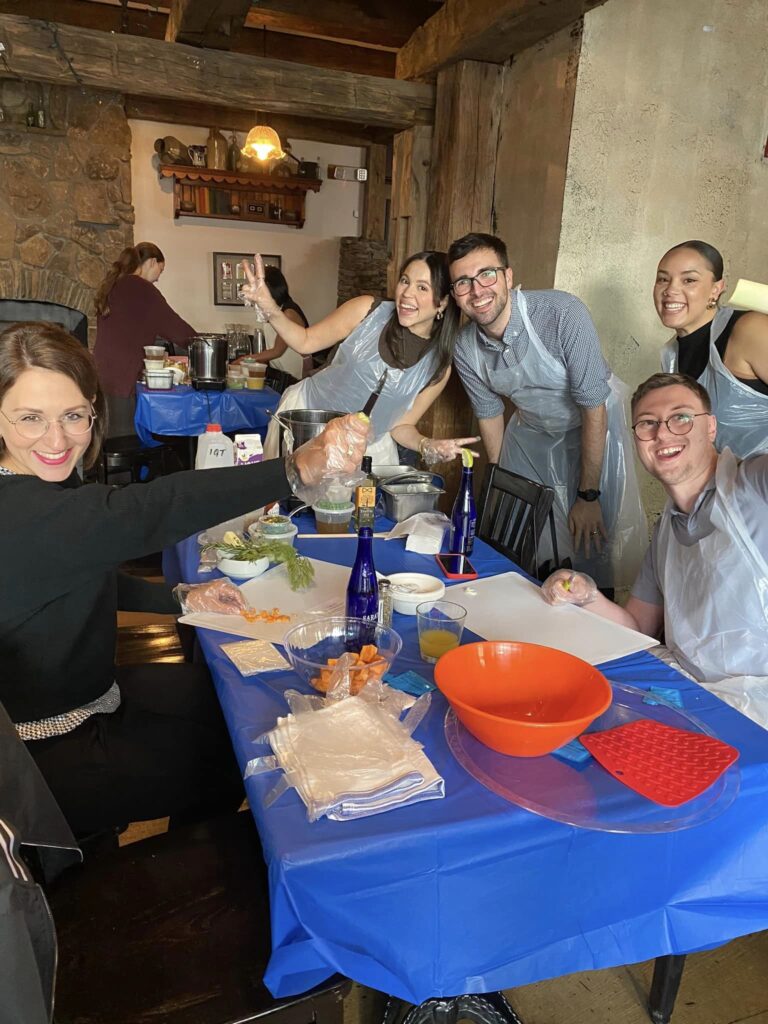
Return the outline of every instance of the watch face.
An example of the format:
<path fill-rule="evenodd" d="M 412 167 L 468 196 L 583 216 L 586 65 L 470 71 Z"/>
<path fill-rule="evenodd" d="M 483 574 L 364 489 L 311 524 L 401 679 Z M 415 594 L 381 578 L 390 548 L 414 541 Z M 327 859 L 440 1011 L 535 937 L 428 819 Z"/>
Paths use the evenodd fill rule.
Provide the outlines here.
<path fill-rule="evenodd" d="M 589 489 L 582 491 L 577 491 L 577 495 L 582 499 L 589 502 L 596 501 L 600 495 L 600 491 L 595 489 Z"/>

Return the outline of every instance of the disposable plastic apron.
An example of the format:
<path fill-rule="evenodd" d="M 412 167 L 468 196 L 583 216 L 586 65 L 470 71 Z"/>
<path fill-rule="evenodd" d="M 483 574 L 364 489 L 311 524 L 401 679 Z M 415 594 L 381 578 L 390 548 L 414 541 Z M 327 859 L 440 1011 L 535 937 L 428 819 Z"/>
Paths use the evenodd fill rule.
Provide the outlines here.
<path fill-rule="evenodd" d="M 625 587 L 633 583 L 647 543 L 647 526 L 640 499 L 625 409 L 626 386 L 612 373 L 609 378 L 610 393 L 607 402 L 607 436 L 600 482 L 602 515 L 609 537 L 601 553 L 585 558 L 582 549 L 575 555 L 568 523 L 568 514 L 577 496 L 580 472 L 581 434 L 581 413 L 571 397 L 566 368 L 546 350 L 531 322 L 524 293 L 518 289 L 515 293 L 530 345 L 525 355 L 516 368 L 504 369 L 503 373 L 487 372 L 489 386 L 497 393 L 509 397 L 517 407 L 506 428 L 500 459 L 502 467 L 554 488 L 556 495 L 554 506 L 559 559 L 571 557 L 574 567 L 591 575 L 600 587 Z M 543 559 L 548 558 L 546 529 L 542 535 Z"/>
<path fill-rule="evenodd" d="M 709 357 L 706 367 L 698 380 L 709 394 L 712 402 L 712 410 L 717 419 L 716 447 L 722 451 L 726 446 L 739 458 L 768 451 L 768 395 L 761 394 L 735 378 L 723 363 L 715 344 L 735 311 L 726 307 L 717 311 L 710 328 Z M 662 367 L 665 372 L 677 372 L 679 347 L 678 338 L 673 338 L 662 348 Z"/>
<path fill-rule="evenodd" d="M 716 472 L 716 491 L 711 513 L 712 533 L 689 547 L 680 544 L 673 533 L 670 503 L 666 507 L 659 525 L 657 558 L 663 579 L 665 642 L 685 670 L 710 691 L 768 729 L 768 563 L 749 536 L 735 485 L 739 462 L 727 447 L 719 456 Z"/>
<path fill-rule="evenodd" d="M 374 440 L 367 450 L 374 464 L 390 465 L 399 463 L 396 446 L 388 432 L 410 408 L 417 396 L 431 380 L 436 364 L 436 357 L 431 355 L 421 359 L 412 367 L 401 370 L 390 367 L 379 354 L 379 337 L 394 311 L 394 302 L 383 302 L 358 324 L 339 347 L 331 365 L 285 390 L 278 408 L 279 412 L 294 409 L 327 409 L 350 413 L 359 411 L 376 388 L 386 368 L 387 379 L 371 415 Z M 278 451 L 278 426 L 272 421 L 265 442 L 265 458 L 277 457 Z"/>

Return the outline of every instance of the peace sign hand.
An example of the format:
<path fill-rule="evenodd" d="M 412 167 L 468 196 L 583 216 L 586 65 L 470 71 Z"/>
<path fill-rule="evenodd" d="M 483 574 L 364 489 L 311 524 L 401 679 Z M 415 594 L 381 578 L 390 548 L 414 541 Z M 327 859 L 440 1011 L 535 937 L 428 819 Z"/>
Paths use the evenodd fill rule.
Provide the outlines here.
<path fill-rule="evenodd" d="M 263 260 L 260 254 L 255 254 L 253 267 L 248 261 L 243 261 L 242 266 L 248 283 L 240 288 L 240 295 L 248 305 L 254 305 L 261 316 L 268 322 L 274 315 L 280 311 L 280 307 L 276 304 L 266 283 Z"/>

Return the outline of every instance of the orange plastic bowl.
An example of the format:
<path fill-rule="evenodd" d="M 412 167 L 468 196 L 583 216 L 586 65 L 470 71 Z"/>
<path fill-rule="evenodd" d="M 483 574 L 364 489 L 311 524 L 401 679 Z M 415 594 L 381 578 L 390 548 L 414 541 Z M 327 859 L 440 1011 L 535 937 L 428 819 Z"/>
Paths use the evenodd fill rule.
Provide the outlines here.
<path fill-rule="evenodd" d="M 544 646 L 512 641 L 486 641 L 459 646 L 441 657 L 435 667 L 435 681 L 450 703 L 459 719 L 472 735 L 492 749 L 508 755 L 531 757 L 547 754 L 578 736 L 590 723 L 607 709 L 613 699 L 609 681 L 590 664 L 572 655 Z"/>

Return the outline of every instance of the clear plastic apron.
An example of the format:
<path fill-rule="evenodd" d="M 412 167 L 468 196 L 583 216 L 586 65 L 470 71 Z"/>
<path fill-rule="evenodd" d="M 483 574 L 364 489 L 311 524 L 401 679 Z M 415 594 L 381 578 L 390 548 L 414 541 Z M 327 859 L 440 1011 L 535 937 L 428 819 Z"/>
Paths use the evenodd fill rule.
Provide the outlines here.
<path fill-rule="evenodd" d="M 600 482 L 602 515 L 610 539 L 602 553 L 586 559 L 582 552 L 574 554 L 567 516 L 577 496 L 580 472 L 581 436 L 581 412 L 571 397 L 566 368 L 548 352 L 531 323 L 524 294 L 518 288 L 515 293 L 529 342 L 528 350 L 518 366 L 498 373 L 487 371 L 485 376 L 492 390 L 511 399 L 517 408 L 506 427 L 499 464 L 511 471 L 553 487 L 557 493 L 554 507 L 559 559 L 571 557 L 575 567 L 592 575 L 599 587 L 627 587 L 634 581 L 647 544 L 647 525 L 640 498 L 634 462 L 634 453 L 625 410 L 627 388 L 614 374 L 609 377 L 610 394 L 607 400 L 607 436 Z M 542 536 L 543 558 L 548 558 L 546 530 Z"/>
<path fill-rule="evenodd" d="M 410 408 L 419 393 L 428 385 L 436 366 L 436 355 L 420 359 L 414 366 L 402 370 L 389 367 L 379 353 L 379 337 L 395 309 L 393 302 L 383 302 L 358 324 L 339 347 L 331 365 L 290 387 L 283 394 L 277 411 L 296 409 L 324 409 L 352 412 L 360 411 L 376 388 L 383 372 L 387 368 L 387 379 L 371 415 L 374 440 L 368 450 L 375 464 L 389 465 L 398 463 L 397 448 L 388 432 Z M 264 446 L 265 458 L 275 458 L 278 453 L 279 426 L 272 420 Z"/>
<path fill-rule="evenodd" d="M 712 402 L 712 410 L 717 419 L 717 430 L 716 445 L 719 451 L 727 447 L 740 459 L 750 455 L 768 452 L 768 395 L 761 394 L 735 378 L 723 363 L 715 344 L 735 311 L 727 307 L 717 311 L 710 328 L 709 357 L 706 367 L 698 380 L 709 394 Z M 678 372 L 679 341 L 673 337 L 662 349 L 662 369 L 666 372 Z"/>
<path fill-rule="evenodd" d="M 713 533 L 687 548 L 678 542 L 672 529 L 671 504 L 666 507 L 659 525 L 657 559 L 663 579 L 665 643 L 685 670 L 710 691 L 763 726 L 768 728 L 768 564 L 750 536 L 740 507 L 736 485 L 738 461 L 727 447 L 718 458 L 715 496 L 711 514 Z"/>

